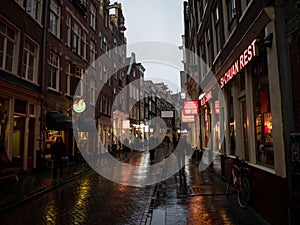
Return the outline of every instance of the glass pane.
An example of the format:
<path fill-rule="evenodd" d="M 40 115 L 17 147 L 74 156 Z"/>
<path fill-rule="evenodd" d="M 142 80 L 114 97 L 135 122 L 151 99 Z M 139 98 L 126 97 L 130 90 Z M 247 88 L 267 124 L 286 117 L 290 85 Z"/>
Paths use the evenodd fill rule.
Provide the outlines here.
<path fill-rule="evenodd" d="M 5 33 L 6 33 L 6 27 L 0 20 L 0 32 Z"/>
<path fill-rule="evenodd" d="M 6 64 L 5 69 L 8 69 L 6 70 L 12 71 L 13 58 L 8 56 L 6 58 Z"/>
<path fill-rule="evenodd" d="M 34 57 L 33 56 L 29 56 L 29 67 L 33 68 L 34 66 Z"/>
<path fill-rule="evenodd" d="M 13 57 L 13 47 L 14 47 L 13 43 L 9 42 L 7 42 L 7 49 L 6 53 L 8 56 Z"/>
<path fill-rule="evenodd" d="M 8 27 L 7 28 L 7 34 L 10 38 L 14 39 L 14 31 Z"/>
<path fill-rule="evenodd" d="M 33 68 L 29 67 L 28 70 L 28 80 L 34 81 L 33 80 Z"/>
<path fill-rule="evenodd" d="M 26 65 L 23 65 L 22 76 L 24 79 L 26 76 Z"/>
<path fill-rule="evenodd" d="M 27 53 L 25 51 L 23 58 L 23 63 L 26 67 L 27 63 Z"/>

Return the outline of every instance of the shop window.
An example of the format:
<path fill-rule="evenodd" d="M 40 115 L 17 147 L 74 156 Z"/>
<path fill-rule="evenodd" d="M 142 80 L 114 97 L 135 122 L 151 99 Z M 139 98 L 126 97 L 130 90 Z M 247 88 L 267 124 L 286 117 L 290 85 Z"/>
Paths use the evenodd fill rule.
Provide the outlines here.
<path fill-rule="evenodd" d="M 236 145 L 235 128 L 234 111 L 233 103 L 233 99 L 232 82 L 230 83 L 228 83 L 226 89 L 227 87 L 228 99 L 228 109 L 229 127 L 229 154 L 231 155 L 235 155 L 236 153 Z"/>
<path fill-rule="evenodd" d="M 274 167 L 274 151 L 273 147 L 272 124 L 272 115 L 271 110 L 269 89 L 269 85 L 268 74 L 254 77 L 254 82 L 253 86 L 254 90 L 254 95 L 255 117 L 255 123 L 256 143 L 256 147 L 257 163 L 270 167 Z"/>

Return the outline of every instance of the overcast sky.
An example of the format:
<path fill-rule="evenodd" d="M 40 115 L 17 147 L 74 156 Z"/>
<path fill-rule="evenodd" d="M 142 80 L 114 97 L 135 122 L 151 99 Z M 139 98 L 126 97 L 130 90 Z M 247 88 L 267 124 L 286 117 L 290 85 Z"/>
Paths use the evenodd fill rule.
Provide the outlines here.
<path fill-rule="evenodd" d="M 138 42 L 149 41 L 155 41 L 166 42 L 175 46 L 181 46 L 182 42 L 181 35 L 183 35 L 183 0 L 117 0 L 122 4 L 122 8 L 125 19 L 125 25 L 127 29 L 125 33 L 128 45 L 130 45 Z M 165 65 L 153 63 L 149 63 L 141 61 L 142 53 L 136 54 L 137 61 L 142 63 L 146 69 L 145 80 L 150 78 L 156 82 L 158 82 L 160 78 L 165 78 L 160 80 L 163 81 L 169 80 L 177 84 L 174 86 L 170 82 L 168 85 L 173 92 L 177 91 L 176 86 L 180 85 L 179 70 Z M 129 51 L 127 55 L 131 55 Z M 157 79 L 153 78 L 157 76 Z"/>

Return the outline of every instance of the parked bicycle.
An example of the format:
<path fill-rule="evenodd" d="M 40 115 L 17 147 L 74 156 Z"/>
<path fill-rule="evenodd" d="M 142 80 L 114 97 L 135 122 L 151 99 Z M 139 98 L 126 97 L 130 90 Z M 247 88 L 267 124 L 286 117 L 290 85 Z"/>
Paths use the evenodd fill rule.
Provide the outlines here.
<path fill-rule="evenodd" d="M 226 196 L 227 198 L 229 194 L 235 194 L 237 195 L 237 199 L 240 206 L 240 207 L 244 208 L 248 205 L 250 198 L 251 188 L 250 184 L 251 172 L 249 168 L 247 167 L 247 163 L 243 160 L 241 160 L 236 156 L 233 163 L 233 167 L 231 173 L 231 174 L 228 179 L 226 190 Z"/>

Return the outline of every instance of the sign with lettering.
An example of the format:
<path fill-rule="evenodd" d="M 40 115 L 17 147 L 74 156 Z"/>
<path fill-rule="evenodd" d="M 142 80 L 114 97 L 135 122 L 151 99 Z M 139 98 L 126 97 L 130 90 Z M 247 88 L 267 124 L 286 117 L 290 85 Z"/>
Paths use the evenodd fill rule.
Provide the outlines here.
<path fill-rule="evenodd" d="M 185 101 L 184 102 L 184 115 L 197 115 L 198 113 L 198 101 L 196 100 L 187 100 Z"/>
<path fill-rule="evenodd" d="M 239 58 L 235 61 L 227 71 L 221 78 L 220 80 L 220 84 L 221 88 L 222 88 L 242 70 L 253 58 L 255 56 L 258 54 L 255 44 L 257 40 L 258 39 L 254 39 L 250 45 L 244 50 L 243 54 L 241 54 Z"/>
<path fill-rule="evenodd" d="M 194 123 L 195 121 L 195 116 L 193 115 L 184 115 L 184 113 L 182 110 L 182 114 L 181 121 L 183 123 Z"/>
<path fill-rule="evenodd" d="M 200 99 L 200 105 L 202 106 L 206 104 L 206 102 L 208 102 L 211 98 L 211 92 L 208 92 L 204 97 Z"/>

